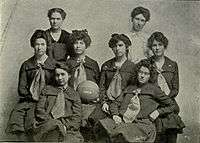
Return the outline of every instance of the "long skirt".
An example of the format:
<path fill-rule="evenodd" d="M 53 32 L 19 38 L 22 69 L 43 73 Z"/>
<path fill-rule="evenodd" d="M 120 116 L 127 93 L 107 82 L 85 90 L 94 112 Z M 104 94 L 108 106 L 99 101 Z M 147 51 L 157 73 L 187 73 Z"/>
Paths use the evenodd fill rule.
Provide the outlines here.
<path fill-rule="evenodd" d="M 75 131 L 67 130 L 60 120 L 52 119 L 49 120 L 39 124 L 36 124 L 34 127 L 33 137 L 34 141 L 40 141 L 47 142 L 45 141 L 52 142 L 58 142 L 75 143 L 82 143 L 84 140 L 82 136 L 79 131 Z"/>
<path fill-rule="evenodd" d="M 105 119 L 99 121 L 99 123 L 103 129 L 106 133 L 109 138 L 110 142 L 127 142 L 131 143 L 136 142 L 154 142 L 156 135 L 156 129 L 154 123 L 153 123 L 148 119 L 137 119 L 132 123 L 124 123 L 116 124 L 113 120 L 109 118 L 105 118 Z"/>
<path fill-rule="evenodd" d="M 15 107 L 12 111 L 10 115 L 9 122 L 8 120 L 8 125 L 6 131 L 8 133 L 14 133 L 22 132 L 27 133 L 29 129 L 31 129 L 35 120 L 35 114 L 34 116 L 35 107 L 36 103 L 34 102 L 18 102 Z"/>

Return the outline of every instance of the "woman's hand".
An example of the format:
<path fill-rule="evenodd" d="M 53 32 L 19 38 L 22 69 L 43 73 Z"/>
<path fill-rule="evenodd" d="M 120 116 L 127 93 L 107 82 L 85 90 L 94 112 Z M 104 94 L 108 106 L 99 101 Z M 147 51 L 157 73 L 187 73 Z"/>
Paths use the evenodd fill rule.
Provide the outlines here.
<path fill-rule="evenodd" d="M 149 115 L 151 119 L 155 120 L 159 115 L 159 112 L 156 110 L 154 111 Z"/>
<path fill-rule="evenodd" d="M 109 105 L 106 103 L 104 103 L 102 107 L 102 110 L 107 113 L 109 113 Z"/>
<path fill-rule="evenodd" d="M 122 122 L 121 116 L 120 118 L 118 115 L 115 115 L 114 114 L 113 119 L 117 125 L 118 124 Z"/>

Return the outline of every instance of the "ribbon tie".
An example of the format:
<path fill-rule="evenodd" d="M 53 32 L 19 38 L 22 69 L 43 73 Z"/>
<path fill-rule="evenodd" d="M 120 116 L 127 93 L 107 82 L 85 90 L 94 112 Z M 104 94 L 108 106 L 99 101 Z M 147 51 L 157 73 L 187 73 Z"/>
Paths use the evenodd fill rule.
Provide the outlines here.
<path fill-rule="evenodd" d="M 157 67 L 158 76 L 157 81 L 159 86 L 163 92 L 167 95 L 169 95 L 170 91 L 169 87 L 163 75 L 162 74 L 162 69 L 158 69 Z"/>
<path fill-rule="evenodd" d="M 76 91 L 76 89 L 80 83 L 86 80 L 86 73 L 84 65 L 83 66 L 84 61 L 83 60 L 79 60 L 81 61 L 77 61 L 80 63 L 78 67 L 76 69 L 74 75 L 74 88 Z"/>
<path fill-rule="evenodd" d="M 65 96 L 63 91 L 64 89 L 63 88 L 59 88 L 60 90 L 60 91 L 57 96 L 55 102 L 55 103 L 51 111 L 51 113 L 54 119 L 57 119 L 64 116 L 65 114 Z"/>
<path fill-rule="evenodd" d="M 30 87 L 30 92 L 32 95 L 33 100 L 38 101 L 39 99 L 40 94 L 45 85 L 45 73 L 43 69 L 42 68 L 43 64 L 41 63 L 37 65 L 38 67 L 38 68 L 35 75 Z"/>
<path fill-rule="evenodd" d="M 123 119 L 125 123 L 132 123 L 134 121 L 140 110 L 140 101 L 138 95 L 140 92 L 141 94 L 141 89 L 137 89 L 132 92 L 135 94 L 131 99 L 126 111 L 123 116 Z"/>
<path fill-rule="evenodd" d="M 119 68 L 117 68 L 117 70 L 113 77 L 111 82 L 109 86 L 107 91 L 107 95 L 110 100 L 115 100 L 118 96 L 119 98 L 119 94 L 120 95 L 122 91 L 121 84 L 122 78 L 120 73 L 119 72 Z"/>

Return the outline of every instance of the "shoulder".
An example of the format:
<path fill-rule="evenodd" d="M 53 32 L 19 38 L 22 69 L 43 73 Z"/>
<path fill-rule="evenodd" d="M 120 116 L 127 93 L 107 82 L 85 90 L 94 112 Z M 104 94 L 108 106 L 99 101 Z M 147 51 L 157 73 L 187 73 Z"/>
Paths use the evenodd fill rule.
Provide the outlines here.
<path fill-rule="evenodd" d="M 85 62 L 86 62 L 93 65 L 98 65 L 97 61 L 96 61 L 93 59 L 87 56 L 85 58 Z"/>
<path fill-rule="evenodd" d="M 136 68 L 136 64 L 128 60 L 126 60 L 124 64 L 126 67 L 131 69 Z"/>
<path fill-rule="evenodd" d="M 65 30 L 61 29 L 63 30 L 60 32 L 64 33 L 62 34 L 69 37 L 70 33 Z"/>
<path fill-rule="evenodd" d="M 178 67 L 177 63 L 169 58 L 165 56 L 165 62 L 163 68 L 164 70 L 168 71 L 172 71 L 173 72 L 177 71 Z"/>
<path fill-rule="evenodd" d="M 31 68 L 35 68 L 35 63 L 34 56 L 32 56 L 32 57 L 28 59 L 22 63 L 21 68 L 30 69 Z"/>
<path fill-rule="evenodd" d="M 59 89 L 56 87 L 49 85 L 47 85 L 42 91 L 42 95 L 48 96 L 52 95 L 51 96 L 53 95 L 57 96 L 59 92 Z"/>
<path fill-rule="evenodd" d="M 137 86 L 133 85 L 128 86 L 125 90 L 124 88 L 124 93 L 130 93 L 128 94 L 133 93 L 133 91 L 137 89 Z"/>
<path fill-rule="evenodd" d="M 112 68 L 112 66 L 115 60 L 115 58 L 113 58 L 103 63 L 101 69 L 103 70 L 107 70 L 111 68 Z"/>
<path fill-rule="evenodd" d="M 177 62 L 173 60 L 166 56 L 165 57 L 166 63 L 174 65 L 174 66 L 177 65 Z"/>
<path fill-rule="evenodd" d="M 49 56 L 45 62 L 45 65 L 46 67 L 51 69 L 55 69 L 55 66 L 57 62 L 52 58 L 50 57 Z"/>
<path fill-rule="evenodd" d="M 70 100 L 80 100 L 80 96 L 78 92 L 73 89 L 73 88 L 68 86 L 65 91 L 66 95 L 65 93 L 66 96 L 64 97 Z"/>

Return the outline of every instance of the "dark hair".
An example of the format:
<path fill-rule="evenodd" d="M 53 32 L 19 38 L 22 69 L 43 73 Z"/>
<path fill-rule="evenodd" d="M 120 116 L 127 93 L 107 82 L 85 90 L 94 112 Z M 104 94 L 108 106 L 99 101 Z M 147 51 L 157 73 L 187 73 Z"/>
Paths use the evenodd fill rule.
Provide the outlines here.
<path fill-rule="evenodd" d="M 62 18 L 62 20 L 64 20 L 66 16 L 66 13 L 63 9 L 59 8 L 53 8 L 49 10 L 48 11 L 48 15 L 47 13 L 48 18 L 51 18 L 52 13 L 56 12 L 60 13 L 60 14 Z"/>
<path fill-rule="evenodd" d="M 123 41 L 127 49 L 130 45 L 131 47 L 131 42 L 129 38 L 127 38 L 129 37 L 124 34 L 118 34 L 116 33 L 111 35 L 111 39 L 109 40 L 108 44 L 110 48 L 114 48 L 119 41 Z"/>
<path fill-rule="evenodd" d="M 145 17 L 146 21 L 149 21 L 150 19 L 150 12 L 147 8 L 141 7 L 137 7 L 133 9 L 131 13 L 131 15 L 132 19 L 136 17 L 134 16 L 141 14 Z"/>
<path fill-rule="evenodd" d="M 69 66 L 63 63 L 56 63 L 55 67 L 55 71 L 57 68 L 65 70 L 69 75 L 72 75 L 72 71 L 69 67 Z"/>
<path fill-rule="evenodd" d="M 152 49 L 153 44 L 154 40 L 155 40 L 162 43 L 166 49 L 168 45 L 168 40 L 164 35 L 163 33 L 156 31 L 158 32 L 154 32 L 148 39 L 147 43 L 149 48 Z"/>
<path fill-rule="evenodd" d="M 69 38 L 72 46 L 73 46 L 74 43 L 78 40 L 83 40 L 86 46 L 86 48 L 90 46 L 91 42 L 91 39 L 89 35 L 88 34 L 87 30 L 86 29 L 84 30 L 72 30 L 72 33 L 71 33 Z"/>
<path fill-rule="evenodd" d="M 45 33 L 45 31 L 41 30 L 36 30 L 31 37 L 30 41 L 31 47 L 35 47 L 34 46 L 36 39 L 43 38 L 46 42 L 47 44 L 47 37 Z"/>
<path fill-rule="evenodd" d="M 145 67 L 149 69 L 150 73 L 149 83 L 150 82 L 151 83 L 155 83 L 156 81 L 156 73 L 155 69 L 151 63 L 151 61 L 144 59 L 146 60 L 141 60 L 138 64 L 137 62 L 136 68 L 137 66 L 137 75 L 138 77 L 138 73 L 141 67 Z"/>

